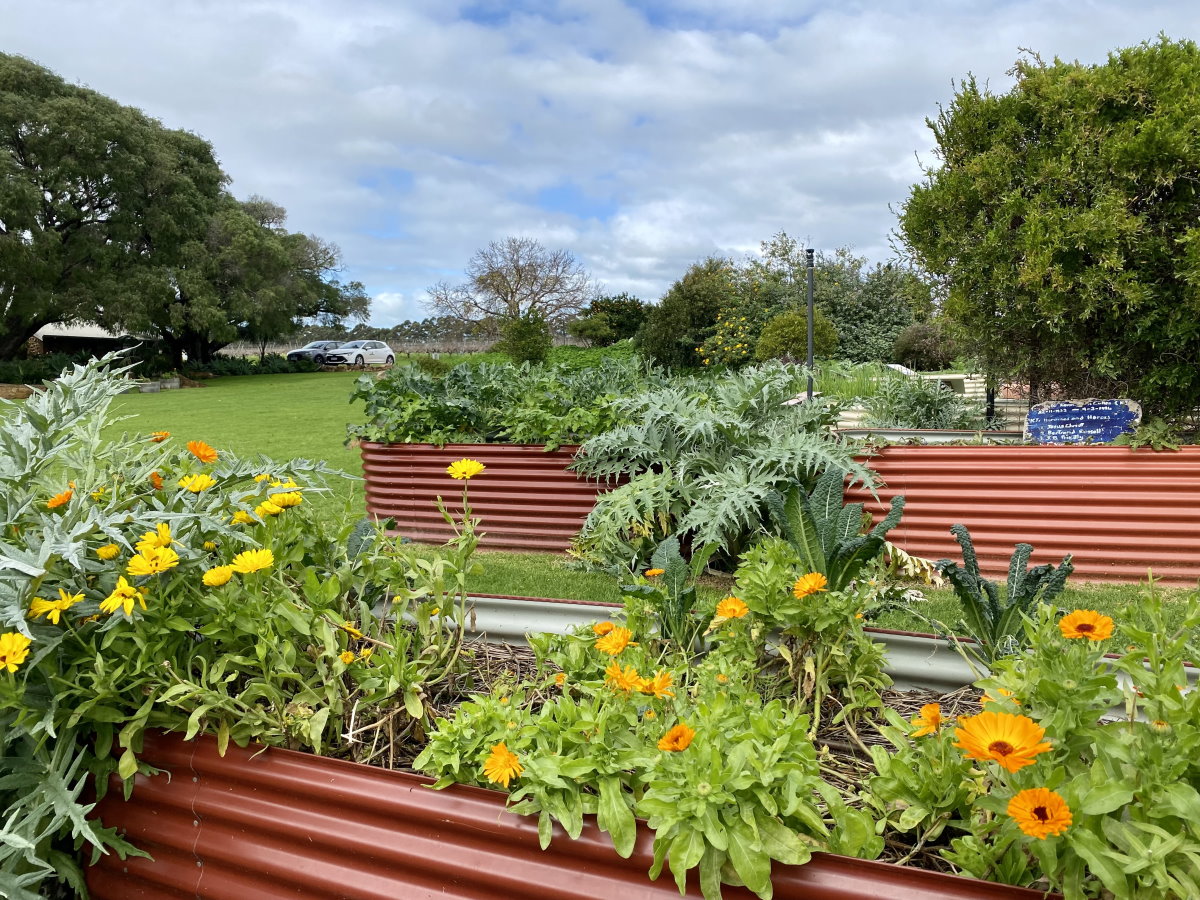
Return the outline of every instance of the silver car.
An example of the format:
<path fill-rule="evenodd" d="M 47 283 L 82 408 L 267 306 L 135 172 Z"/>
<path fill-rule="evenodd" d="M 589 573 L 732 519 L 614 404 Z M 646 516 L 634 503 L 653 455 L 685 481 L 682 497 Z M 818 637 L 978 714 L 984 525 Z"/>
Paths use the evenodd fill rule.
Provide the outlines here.
<path fill-rule="evenodd" d="M 368 340 L 360 340 L 346 343 L 325 355 L 325 365 L 352 365 L 356 366 L 371 365 L 391 366 L 395 360 L 395 354 L 388 345 L 380 341 Z"/>
<path fill-rule="evenodd" d="M 323 365 L 329 351 L 341 346 L 342 341 L 333 341 L 322 340 L 311 342 L 300 348 L 287 352 L 287 360 L 310 359 L 318 365 Z"/>

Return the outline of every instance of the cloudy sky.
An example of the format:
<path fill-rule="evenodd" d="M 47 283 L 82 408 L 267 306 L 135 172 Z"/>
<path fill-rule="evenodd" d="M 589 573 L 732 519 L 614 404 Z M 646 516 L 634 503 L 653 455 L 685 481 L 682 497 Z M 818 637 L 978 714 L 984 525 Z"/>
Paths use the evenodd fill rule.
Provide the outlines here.
<path fill-rule="evenodd" d="M 211 140 L 239 198 L 262 193 L 290 210 L 289 227 L 331 239 L 343 248 L 347 277 L 362 280 L 375 299 L 373 325 L 423 317 L 425 288 L 441 279 L 456 281 L 474 250 L 505 235 L 525 235 L 572 251 L 606 289 L 656 300 L 690 263 L 712 253 L 742 257 L 780 229 L 818 248 L 849 246 L 876 261 L 889 259 L 893 211 L 933 155 L 925 120 L 952 97 L 954 81 L 970 73 L 1002 92 L 1019 49 L 1099 63 L 1109 50 L 1166 34 L 1173 38 L 1200 37 L 1200 5 L 1194 0 L 1027 2 L 1008 0 L 660 0 L 475 0 L 0 0 L 0 50 L 27 56 L 66 77 Z"/>

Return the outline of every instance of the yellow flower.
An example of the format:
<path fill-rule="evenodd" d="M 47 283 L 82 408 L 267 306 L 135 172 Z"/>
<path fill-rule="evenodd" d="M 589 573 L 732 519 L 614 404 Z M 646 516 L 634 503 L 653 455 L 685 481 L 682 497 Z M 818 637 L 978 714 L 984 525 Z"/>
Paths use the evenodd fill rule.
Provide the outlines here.
<path fill-rule="evenodd" d="M 1014 819 L 1025 834 L 1040 839 L 1063 833 L 1072 823 L 1072 816 L 1069 806 L 1059 794 L 1043 787 L 1021 790 L 1010 801 L 1007 808 L 1008 815 Z"/>
<path fill-rule="evenodd" d="M 652 679 L 643 679 L 643 683 L 641 689 L 642 693 L 652 694 L 657 698 L 674 697 L 674 693 L 669 690 L 672 683 L 672 677 L 670 673 L 664 670 L 659 670 Z"/>
<path fill-rule="evenodd" d="M 283 510 L 283 508 L 268 500 L 259 504 L 255 509 L 255 514 L 260 518 L 265 518 L 269 516 L 278 516 Z"/>
<path fill-rule="evenodd" d="M 202 546 L 204 550 L 209 552 L 213 551 L 217 549 L 217 544 L 213 541 L 205 541 Z"/>
<path fill-rule="evenodd" d="M 96 548 L 96 553 L 99 558 L 106 561 L 116 558 L 120 552 L 120 547 L 114 543 L 110 543 Z"/>
<path fill-rule="evenodd" d="M 8 632 L 0 636 L 0 668 L 14 674 L 17 669 L 25 660 L 28 655 L 28 649 L 31 643 L 29 638 L 17 632 Z"/>
<path fill-rule="evenodd" d="M 237 510 L 234 514 L 231 520 L 233 524 L 255 524 L 256 522 L 255 518 L 250 514 L 243 510 Z"/>
<path fill-rule="evenodd" d="M 660 568 L 650 568 L 644 573 L 646 577 L 652 578 L 660 576 L 664 574 L 665 570 Z"/>
<path fill-rule="evenodd" d="M 91 498 L 95 501 L 99 501 L 103 499 L 107 491 L 107 487 L 103 486 L 95 490 L 90 493 Z"/>
<path fill-rule="evenodd" d="M 291 491 L 272 495 L 267 502 L 281 509 L 291 508 L 300 505 L 304 499 L 300 491 Z"/>
<path fill-rule="evenodd" d="M 647 709 L 643 715 L 643 719 L 652 719 L 656 718 L 657 714 L 655 710 L 651 709 Z"/>
<path fill-rule="evenodd" d="M 944 721 L 939 703 L 930 703 L 922 706 L 919 716 L 912 720 L 912 724 L 919 727 L 912 734 L 913 738 L 935 733 L 939 730 Z"/>
<path fill-rule="evenodd" d="M 215 587 L 224 585 L 230 581 L 234 570 L 232 566 L 228 565 L 223 565 L 214 567 L 203 573 L 202 580 L 205 585 L 211 587 Z"/>
<path fill-rule="evenodd" d="M 802 599 L 815 593 L 821 592 L 825 592 L 828 581 L 824 574 L 815 572 L 806 574 L 796 581 L 793 590 L 794 596 L 798 599 Z"/>
<path fill-rule="evenodd" d="M 47 509 L 53 509 L 67 504 L 73 496 L 73 489 L 68 489 L 53 496 L 46 504 Z"/>
<path fill-rule="evenodd" d="M 260 483 L 267 480 L 272 478 L 272 475 L 269 473 L 261 473 L 254 476 L 254 481 Z"/>
<path fill-rule="evenodd" d="M 475 460 L 465 458 L 454 462 L 448 466 L 446 470 L 448 475 L 453 478 L 459 480 L 468 480 L 484 471 L 486 467 L 481 463 Z"/>
<path fill-rule="evenodd" d="M 239 574 L 247 574 L 268 568 L 274 564 L 274 557 L 272 551 L 266 548 L 244 551 L 235 556 L 232 561 L 232 569 Z"/>
<path fill-rule="evenodd" d="M 168 523 L 160 523 L 156 525 L 155 530 L 144 533 L 135 546 L 138 552 L 153 549 L 167 547 L 174 543 Z"/>
<path fill-rule="evenodd" d="M 508 750 L 504 741 L 492 746 L 491 752 L 483 767 L 484 774 L 488 781 L 500 784 L 506 789 L 512 779 L 521 775 L 523 771 L 523 767 L 515 754 Z"/>
<path fill-rule="evenodd" d="M 614 662 L 605 669 L 606 683 L 615 689 L 627 692 L 641 691 L 645 682 L 633 666 L 623 668 L 619 663 Z"/>
<path fill-rule="evenodd" d="M 341 629 L 356 639 L 360 639 L 364 637 L 363 632 L 356 627 L 350 621 L 346 621 L 341 624 Z"/>
<path fill-rule="evenodd" d="M 347 650 L 343 652 L 339 655 L 339 658 L 342 663 L 348 665 L 354 662 L 356 658 L 355 652 Z"/>
<path fill-rule="evenodd" d="M 628 646 L 632 638 L 632 632 L 628 629 L 617 625 L 608 633 L 598 639 L 595 644 L 596 649 L 611 656 L 617 656 Z"/>
<path fill-rule="evenodd" d="M 1111 637 L 1113 629 L 1113 620 L 1109 617 L 1092 610 L 1074 610 L 1059 621 L 1059 627 L 1062 634 L 1065 638 L 1086 638 L 1093 641 L 1102 641 Z"/>
<path fill-rule="evenodd" d="M 73 594 L 68 594 L 64 589 L 58 588 L 59 600 L 48 600 L 41 598 L 34 598 L 30 607 L 30 615 L 35 618 L 39 618 L 44 615 L 51 624 L 58 624 L 62 613 L 74 605 L 82 601 L 84 597 L 83 593 Z"/>
<path fill-rule="evenodd" d="M 146 548 L 137 555 L 132 557 L 127 567 L 128 574 L 135 576 L 148 576 L 162 573 L 179 564 L 178 554 L 172 548 L 159 548 Z"/>
<path fill-rule="evenodd" d="M 967 757 L 978 760 L 994 760 L 1009 772 L 1014 772 L 1035 762 L 1034 756 L 1052 749 L 1052 744 L 1043 741 L 1044 729 L 1027 716 L 984 711 L 975 716 L 959 718 L 955 733 L 958 742 L 954 746 L 964 750 Z"/>
<path fill-rule="evenodd" d="M 359 655 L 360 661 L 368 662 L 373 655 L 374 649 L 369 647 L 362 650 Z"/>
<path fill-rule="evenodd" d="M 555 684 L 560 688 L 564 686 L 566 681 L 566 674 L 561 672 L 555 675 Z"/>
<path fill-rule="evenodd" d="M 716 682 L 723 684 L 728 683 L 729 679 L 727 675 L 723 673 L 718 673 L 716 677 Z"/>
<path fill-rule="evenodd" d="M 156 431 L 151 433 L 151 440 L 156 443 L 161 443 L 168 439 L 172 434 L 168 431 Z"/>
<path fill-rule="evenodd" d="M 209 445 L 202 441 L 189 441 L 186 446 L 188 450 L 201 462 L 207 464 L 215 462 L 219 456 L 218 452 Z"/>
<path fill-rule="evenodd" d="M 603 636 L 608 634 L 614 630 L 617 626 L 609 620 L 592 625 L 593 632 L 598 636 Z"/>
<path fill-rule="evenodd" d="M 728 619 L 737 618 L 741 618 L 747 615 L 749 611 L 748 606 L 739 598 L 733 596 L 729 596 L 720 601 L 716 608 L 716 616 Z"/>
<path fill-rule="evenodd" d="M 113 591 L 105 600 L 101 602 L 99 607 L 102 612 L 111 614 L 123 608 L 126 616 L 131 616 L 135 603 L 140 603 L 142 610 L 146 609 L 144 595 L 126 581 L 125 577 L 118 577 L 117 584 Z"/>
<path fill-rule="evenodd" d="M 683 723 L 679 723 L 666 732 L 656 745 L 660 751 L 678 752 L 687 749 L 694 737 L 695 731 Z"/>
<path fill-rule="evenodd" d="M 199 493 L 211 488 L 217 484 L 216 480 L 206 473 L 199 473 L 201 474 L 187 475 L 178 481 L 178 486 L 187 490 L 193 493 Z"/>

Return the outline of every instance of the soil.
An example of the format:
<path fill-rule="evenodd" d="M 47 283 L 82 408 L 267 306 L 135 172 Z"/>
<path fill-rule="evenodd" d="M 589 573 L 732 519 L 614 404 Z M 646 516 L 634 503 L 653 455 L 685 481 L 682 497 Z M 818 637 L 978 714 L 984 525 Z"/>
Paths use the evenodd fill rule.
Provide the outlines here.
<path fill-rule="evenodd" d="M 0 384 L 0 399 L 9 400 L 16 400 L 25 399 L 32 395 L 33 389 L 27 385 L 19 384 Z"/>

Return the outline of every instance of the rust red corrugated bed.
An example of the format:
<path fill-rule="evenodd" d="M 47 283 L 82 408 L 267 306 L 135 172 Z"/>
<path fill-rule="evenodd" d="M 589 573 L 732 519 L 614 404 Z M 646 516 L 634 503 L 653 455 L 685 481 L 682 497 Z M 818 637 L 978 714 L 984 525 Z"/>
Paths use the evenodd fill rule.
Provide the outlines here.
<path fill-rule="evenodd" d="M 117 783 L 96 811 L 105 824 L 120 827 L 136 845 L 152 854 L 155 860 L 106 858 L 88 871 L 88 884 L 95 900 L 279 900 L 331 900 L 516 900 L 666 900 L 680 895 L 668 870 L 655 882 L 648 881 L 652 836 L 643 828 L 631 860 L 622 860 L 590 821 L 574 842 L 559 830 L 546 852 L 538 846 L 536 820 L 506 812 L 504 794 L 459 785 L 437 793 L 428 789 L 429 779 L 280 749 L 230 749 L 222 759 L 211 737 L 185 743 L 179 736 L 149 734 L 142 758 L 169 774 L 138 778 L 131 802 L 123 801 Z M 885 864 L 820 854 L 803 867 L 774 866 L 773 881 L 777 900 L 994 900 L 1044 897 L 1042 893 Z M 726 900 L 748 900 L 754 896 L 743 889 L 727 888 Z M 698 887 L 691 885 L 687 897 L 701 897 Z"/>

